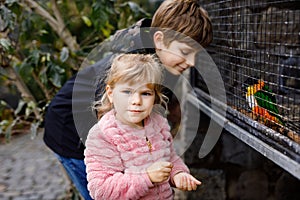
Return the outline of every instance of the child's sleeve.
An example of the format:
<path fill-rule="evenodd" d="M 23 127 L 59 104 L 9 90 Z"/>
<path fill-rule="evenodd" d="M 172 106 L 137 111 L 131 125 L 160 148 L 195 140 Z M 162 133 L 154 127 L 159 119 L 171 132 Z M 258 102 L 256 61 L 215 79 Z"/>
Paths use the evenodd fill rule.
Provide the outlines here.
<path fill-rule="evenodd" d="M 134 172 L 127 172 L 124 167 L 118 151 L 116 146 L 110 138 L 109 135 L 114 133 L 110 133 L 104 134 L 100 132 L 99 124 L 96 124 L 90 131 L 88 137 L 86 141 L 85 158 L 84 160 L 86 165 L 87 176 L 88 184 L 88 189 L 92 198 L 97 200 L 98 199 L 139 199 L 146 194 L 153 185 L 146 172 L 147 171 L 141 172 L 136 171 Z"/>
<path fill-rule="evenodd" d="M 188 168 L 181 158 L 177 155 L 173 146 L 173 142 L 171 145 L 171 161 L 173 165 L 173 166 L 170 176 L 170 181 L 172 185 L 174 185 L 173 178 L 177 173 L 183 172 L 190 173 L 189 169 Z"/>
<path fill-rule="evenodd" d="M 170 179 L 171 185 L 174 185 L 173 178 L 177 173 L 182 172 L 190 173 L 189 169 L 188 168 L 181 158 L 178 156 L 174 148 L 173 144 L 173 140 L 172 135 L 171 135 L 169 126 L 166 121 L 166 123 L 163 127 L 163 131 L 162 129 L 164 135 L 168 137 L 166 138 L 170 141 L 170 145 L 171 157 L 170 161 L 173 165 L 173 167 L 170 175 Z"/>

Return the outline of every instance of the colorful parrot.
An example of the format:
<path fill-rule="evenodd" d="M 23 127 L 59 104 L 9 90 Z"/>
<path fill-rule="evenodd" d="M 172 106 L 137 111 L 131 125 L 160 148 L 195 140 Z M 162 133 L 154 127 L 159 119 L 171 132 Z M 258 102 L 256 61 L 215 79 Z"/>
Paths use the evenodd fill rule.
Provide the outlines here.
<path fill-rule="evenodd" d="M 274 95 L 270 89 L 265 84 L 265 82 L 261 79 L 248 78 L 244 83 L 243 86 L 242 86 L 246 94 L 246 101 L 254 114 L 256 114 L 261 119 L 265 122 L 270 121 L 274 122 L 281 125 L 285 125 L 282 119 L 279 114 L 278 108 L 276 104 L 276 99 Z"/>

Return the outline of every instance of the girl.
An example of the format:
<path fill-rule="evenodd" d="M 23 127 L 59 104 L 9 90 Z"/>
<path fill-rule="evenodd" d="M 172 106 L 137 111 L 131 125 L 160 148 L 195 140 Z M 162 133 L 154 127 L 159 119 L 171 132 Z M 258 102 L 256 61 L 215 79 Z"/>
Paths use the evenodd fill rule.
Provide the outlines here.
<path fill-rule="evenodd" d="M 166 104 L 165 99 L 160 90 L 163 76 L 162 72 L 162 68 L 151 55 L 133 54 L 122 54 L 113 60 L 112 66 L 106 78 L 106 90 L 100 102 L 96 102 L 95 105 L 99 118 L 99 122 L 90 129 L 86 142 L 86 148 L 84 152 L 87 169 L 88 188 L 92 198 L 96 199 L 156 199 L 173 199 L 173 194 L 171 185 L 183 190 L 195 190 L 202 183 L 189 174 L 188 168 L 176 154 L 173 147 L 172 139 L 167 121 L 159 114 L 152 111 L 155 103 Z"/>

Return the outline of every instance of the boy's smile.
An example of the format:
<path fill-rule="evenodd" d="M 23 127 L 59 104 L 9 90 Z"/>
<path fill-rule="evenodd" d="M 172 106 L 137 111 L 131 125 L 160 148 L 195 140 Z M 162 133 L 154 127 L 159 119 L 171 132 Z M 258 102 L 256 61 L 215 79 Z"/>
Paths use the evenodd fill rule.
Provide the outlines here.
<path fill-rule="evenodd" d="M 160 60 L 169 72 L 175 75 L 179 75 L 183 73 L 183 71 L 184 71 L 190 67 L 194 66 L 196 50 L 188 45 L 184 43 L 176 41 L 172 41 L 169 46 L 162 45 L 160 50 L 156 52 Z"/>
<path fill-rule="evenodd" d="M 155 93 L 153 89 L 145 82 L 141 83 L 136 83 L 132 84 L 124 83 L 116 83 L 115 88 L 107 87 L 107 93 L 111 102 L 113 103 L 116 114 L 116 118 L 123 123 L 132 126 L 141 126 L 144 119 L 149 116 L 152 110 L 154 104 L 155 98 Z"/>

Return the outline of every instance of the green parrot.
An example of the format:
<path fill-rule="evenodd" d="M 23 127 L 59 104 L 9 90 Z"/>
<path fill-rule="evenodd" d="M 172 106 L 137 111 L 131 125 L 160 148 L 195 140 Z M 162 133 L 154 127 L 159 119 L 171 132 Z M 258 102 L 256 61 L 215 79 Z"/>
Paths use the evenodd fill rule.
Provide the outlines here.
<path fill-rule="evenodd" d="M 269 121 L 271 121 L 281 125 L 285 125 L 279 113 L 278 107 L 277 107 L 275 95 L 272 92 L 262 79 L 260 79 L 248 78 L 243 84 L 243 88 L 246 94 L 246 101 L 254 114 L 258 115 L 264 122 Z"/>

